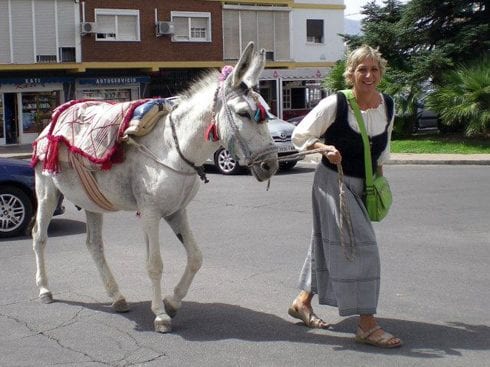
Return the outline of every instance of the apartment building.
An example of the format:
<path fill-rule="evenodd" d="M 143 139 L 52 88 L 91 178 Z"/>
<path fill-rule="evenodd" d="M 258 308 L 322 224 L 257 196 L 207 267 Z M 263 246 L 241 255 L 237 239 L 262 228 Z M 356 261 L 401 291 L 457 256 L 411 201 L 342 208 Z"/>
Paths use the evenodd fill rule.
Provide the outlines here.
<path fill-rule="evenodd" d="M 343 32 L 343 0 L 246 0 L 230 1 L 208 0 L 141 0 L 0 0 L 0 145 L 31 143 L 49 121 L 50 113 L 54 107 L 68 100 L 90 98 L 121 101 L 158 96 L 167 97 L 182 91 L 205 70 L 235 63 L 246 44 L 251 40 L 266 50 L 267 64 L 259 87 L 275 113 L 286 118 L 305 113 L 323 96 L 320 83 L 333 63 L 342 56 L 343 46 L 337 34 Z"/>
<path fill-rule="evenodd" d="M 333 64 L 343 56 L 344 52 L 343 40 L 337 35 L 344 32 L 344 0 L 310 0 L 280 1 L 237 0 L 239 1 L 223 1 L 223 57 L 225 61 L 234 61 L 248 41 L 253 41 L 261 48 L 265 48 L 268 61 L 266 68 L 261 76 L 261 93 L 271 106 L 273 113 L 285 119 L 306 114 L 325 94 L 320 84 Z"/>

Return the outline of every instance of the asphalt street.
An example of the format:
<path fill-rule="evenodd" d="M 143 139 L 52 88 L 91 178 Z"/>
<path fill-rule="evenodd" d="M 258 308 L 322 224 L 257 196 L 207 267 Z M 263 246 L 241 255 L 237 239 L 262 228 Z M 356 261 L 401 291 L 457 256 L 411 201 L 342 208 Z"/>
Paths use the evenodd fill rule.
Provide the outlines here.
<path fill-rule="evenodd" d="M 136 214 L 131 212 L 111 214 L 104 217 L 106 256 L 132 311 L 122 314 L 114 313 L 85 245 L 84 215 L 67 202 L 67 212 L 51 222 L 46 253 L 48 277 L 56 302 L 48 305 L 38 302 L 35 281 L 35 265 L 30 239 L 26 237 L 0 241 L 0 366 L 301 366 L 461 366 L 484 367 L 490 359 L 489 287 L 490 281 L 490 167 L 485 165 L 391 165 L 384 167 L 394 194 L 394 203 L 388 218 L 375 225 L 382 261 L 381 293 L 378 315 L 382 327 L 403 339 L 404 347 L 393 351 L 356 344 L 353 340 L 357 317 L 340 318 L 334 308 L 313 303 L 318 314 L 334 324 L 331 330 L 311 330 L 287 316 L 287 308 L 297 292 L 296 282 L 308 246 L 311 228 L 310 191 L 314 165 L 301 163 L 292 172 L 272 177 L 270 189 L 247 175 L 230 177 L 209 173 L 210 183 L 204 185 L 189 207 L 190 220 L 205 260 L 173 324 L 173 334 L 158 334 L 153 331 L 153 315 L 150 309 L 150 283 L 144 265 L 145 252 Z M 163 221 L 161 231 L 165 294 L 172 290 L 183 270 L 185 255 L 181 245 Z"/>

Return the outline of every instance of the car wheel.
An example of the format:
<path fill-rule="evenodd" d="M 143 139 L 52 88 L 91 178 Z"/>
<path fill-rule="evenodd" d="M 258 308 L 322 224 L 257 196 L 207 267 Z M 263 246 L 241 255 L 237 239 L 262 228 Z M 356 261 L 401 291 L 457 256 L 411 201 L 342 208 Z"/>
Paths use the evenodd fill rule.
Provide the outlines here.
<path fill-rule="evenodd" d="M 238 163 L 233 158 L 229 152 L 225 148 L 221 148 L 215 153 L 214 158 L 215 164 L 219 171 L 221 173 L 225 175 L 231 175 L 239 173 L 242 170 Z"/>
<path fill-rule="evenodd" d="M 287 162 L 280 163 L 279 168 L 282 171 L 288 171 L 292 169 L 297 163 L 297 161 L 285 161 Z"/>
<path fill-rule="evenodd" d="M 33 215 L 33 205 L 30 198 L 25 192 L 18 188 L 13 186 L 2 186 L 0 189 L 0 238 L 10 237 L 20 235 L 26 234 L 26 230 Z"/>

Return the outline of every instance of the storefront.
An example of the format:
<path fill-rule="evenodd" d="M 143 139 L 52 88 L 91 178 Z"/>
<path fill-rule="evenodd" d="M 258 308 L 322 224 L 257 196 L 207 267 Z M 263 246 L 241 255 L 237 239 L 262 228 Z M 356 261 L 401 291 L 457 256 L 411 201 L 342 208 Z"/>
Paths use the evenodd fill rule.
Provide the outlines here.
<path fill-rule="evenodd" d="M 60 77 L 43 78 L 37 77 L 31 78 L 0 79 L 0 145 L 21 144 L 28 144 L 33 142 L 38 135 L 50 121 L 51 113 L 53 109 L 65 101 L 64 85 L 72 82 L 72 78 Z"/>
<path fill-rule="evenodd" d="M 298 116 L 302 116 L 308 113 L 320 100 L 326 96 L 322 83 L 328 72 L 329 68 L 305 68 L 303 69 L 267 69 L 262 72 L 260 79 L 260 91 L 262 95 L 271 107 L 272 113 L 285 120 Z M 281 100 L 281 103 L 276 102 Z"/>
<path fill-rule="evenodd" d="M 77 79 L 75 87 L 76 88 L 75 95 L 76 99 L 91 99 L 106 100 L 122 102 L 143 98 L 146 94 L 146 90 L 151 78 L 147 76 L 138 76 L 134 77 L 130 76 L 111 76 L 109 77 L 104 77 L 82 78 Z"/>

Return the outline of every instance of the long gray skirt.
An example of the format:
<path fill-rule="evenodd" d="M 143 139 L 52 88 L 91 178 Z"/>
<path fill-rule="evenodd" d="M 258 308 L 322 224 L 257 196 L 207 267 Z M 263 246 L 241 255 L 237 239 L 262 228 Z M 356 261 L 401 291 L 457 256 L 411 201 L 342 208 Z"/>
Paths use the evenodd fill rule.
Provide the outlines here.
<path fill-rule="evenodd" d="M 343 235 L 345 247 L 341 246 L 339 226 L 339 188 L 337 172 L 320 163 L 316 169 L 312 191 L 313 228 L 310 248 L 300 275 L 299 288 L 319 296 L 319 303 L 338 307 L 340 316 L 344 316 L 364 314 L 375 314 L 379 297 L 380 281 L 380 265 L 378 248 L 374 230 L 362 200 L 364 188 L 364 179 L 344 175 L 345 191 L 347 206 L 351 219 L 353 233 L 352 242 L 348 234 L 345 222 Z M 345 253 L 349 247 L 353 248 L 352 256 L 348 258 Z"/>

